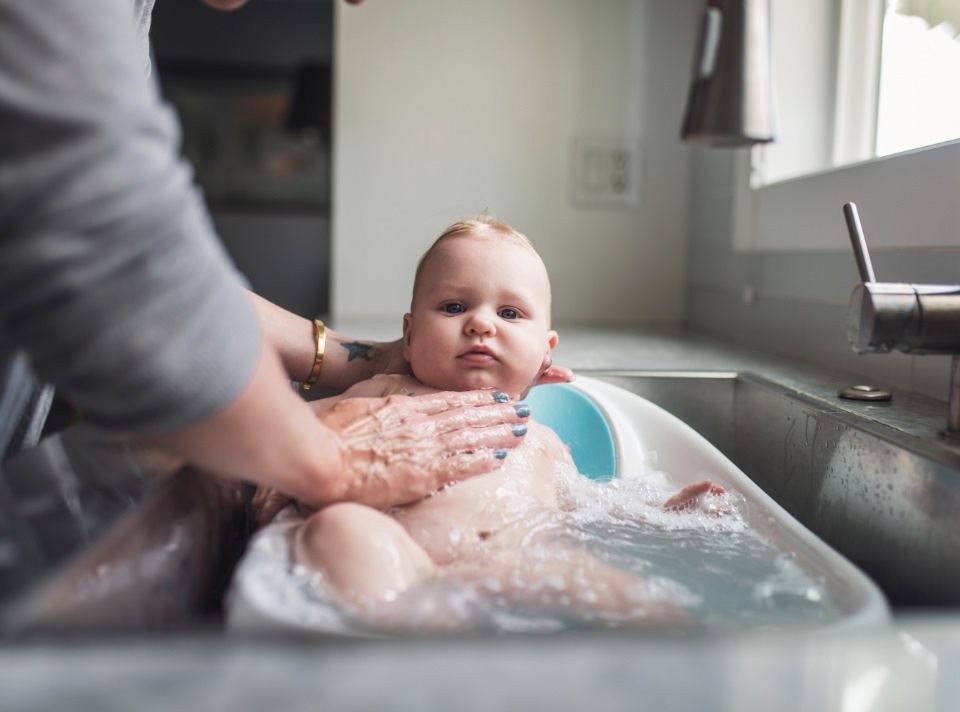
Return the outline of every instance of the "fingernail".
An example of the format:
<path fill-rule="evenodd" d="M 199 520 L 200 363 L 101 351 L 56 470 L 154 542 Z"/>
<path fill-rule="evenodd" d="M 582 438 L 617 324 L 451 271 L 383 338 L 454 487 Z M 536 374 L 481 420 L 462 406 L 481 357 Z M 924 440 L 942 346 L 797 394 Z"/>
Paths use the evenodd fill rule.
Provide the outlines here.
<path fill-rule="evenodd" d="M 508 451 L 505 449 L 494 449 L 494 455 L 496 459 L 502 460 L 506 458 Z"/>
<path fill-rule="evenodd" d="M 519 437 L 526 434 L 528 429 L 526 425 L 522 424 L 517 424 L 512 427 L 512 431 L 515 436 Z"/>
<path fill-rule="evenodd" d="M 530 415 L 531 411 L 529 406 L 525 404 L 518 404 L 514 406 L 516 412 L 519 417 L 527 417 Z"/>
<path fill-rule="evenodd" d="M 509 401 L 509 396 L 505 392 L 499 391 L 493 392 L 493 398 L 496 402 L 501 403 Z"/>

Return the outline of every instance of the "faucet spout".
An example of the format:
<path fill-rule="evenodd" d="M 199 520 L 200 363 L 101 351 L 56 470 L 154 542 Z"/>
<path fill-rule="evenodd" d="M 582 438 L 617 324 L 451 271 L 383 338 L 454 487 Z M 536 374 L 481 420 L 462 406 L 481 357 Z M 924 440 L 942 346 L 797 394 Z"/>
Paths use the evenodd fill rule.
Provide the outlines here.
<path fill-rule="evenodd" d="M 960 354 L 960 285 L 927 285 L 875 282 L 856 285 L 850 299 L 848 313 L 847 336 L 853 350 L 859 353 L 885 353 L 896 349 L 904 353 L 923 354 Z"/>
<path fill-rule="evenodd" d="M 843 210 L 862 283 L 856 286 L 851 296 L 848 312 L 847 336 L 853 350 L 859 353 L 886 353 L 896 349 L 904 353 L 953 355 L 952 362 L 947 435 L 960 436 L 960 285 L 933 285 L 877 282 L 855 203 L 846 203 Z"/>

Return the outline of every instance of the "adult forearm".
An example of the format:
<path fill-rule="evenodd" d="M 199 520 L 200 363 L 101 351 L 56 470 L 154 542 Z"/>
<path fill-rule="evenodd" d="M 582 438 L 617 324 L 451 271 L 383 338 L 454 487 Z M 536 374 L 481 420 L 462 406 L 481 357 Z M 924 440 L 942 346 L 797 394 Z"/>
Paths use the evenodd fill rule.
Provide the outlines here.
<path fill-rule="evenodd" d="M 356 383 L 379 373 L 403 371 L 403 362 L 397 342 L 384 343 L 352 339 L 326 326 L 325 355 L 317 387 L 343 390 Z M 313 366 L 316 352 L 316 341 L 313 321 L 290 312 L 251 292 L 250 297 L 255 307 L 267 340 L 277 352 L 288 375 L 291 380 L 302 381 L 308 377 Z"/>
<path fill-rule="evenodd" d="M 309 376 L 314 360 L 315 351 L 314 328 L 312 321 L 282 308 L 252 292 L 248 292 L 257 314 L 266 339 L 280 357 L 282 365 L 290 380 L 303 381 Z"/>
<path fill-rule="evenodd" d="M 225 478 L 252 482 L 280 490 L 308 504 L 319 505 L 338 499 L 345 485 L 340 480 L 345 474 L 336 435 L 317 420 L 306 403 L 291 390 L 275 353 L 265 346 L 251 381 L 236 400 L 221 411 L 192 425 L 169 433 L 146 436 L 148 442 L 170 450 L 194 466 Z"/>

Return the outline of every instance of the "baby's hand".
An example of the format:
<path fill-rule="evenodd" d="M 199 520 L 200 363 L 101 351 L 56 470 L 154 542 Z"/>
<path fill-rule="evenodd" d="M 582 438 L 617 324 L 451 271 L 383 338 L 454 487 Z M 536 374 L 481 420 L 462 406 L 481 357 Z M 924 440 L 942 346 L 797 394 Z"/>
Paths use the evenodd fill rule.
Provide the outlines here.
<path fill-rule="evenodd" d="M 687 485 L 663 503 L 662 509 L 666 511 L 688 511 L 698 508 L 716 516 L 720 516 L 728 512 L 728 508 L 722 504 L 705 502 L 705 498 L 716 498 L 726 493 L 725 488 L 709 480 L 703 480 Z"/>

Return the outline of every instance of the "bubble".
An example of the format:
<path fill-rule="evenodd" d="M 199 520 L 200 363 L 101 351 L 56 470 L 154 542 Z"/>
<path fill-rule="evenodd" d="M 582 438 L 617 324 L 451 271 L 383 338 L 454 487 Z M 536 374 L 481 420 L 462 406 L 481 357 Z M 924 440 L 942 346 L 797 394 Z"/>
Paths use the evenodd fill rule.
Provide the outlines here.
<path fill-rule="evenodd" d="M 562 576 L 558 574 L 547 576 L 543 581 L 543 585 L 556 591 L 562 591 L 566 589 L 566 584 Z"/>

